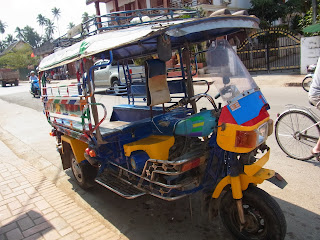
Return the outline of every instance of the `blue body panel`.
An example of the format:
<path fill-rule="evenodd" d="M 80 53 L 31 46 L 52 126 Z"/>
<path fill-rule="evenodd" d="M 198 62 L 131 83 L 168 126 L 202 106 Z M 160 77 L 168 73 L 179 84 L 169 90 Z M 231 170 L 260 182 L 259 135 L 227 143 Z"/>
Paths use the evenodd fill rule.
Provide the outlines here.
<path fill-rule="evenodd" d="M 122 105 L 114 106 L 112 115 L 110 119 L 110 121 L 120 121 L 133 122 L 148 118 L 151 118 L 151 114 L 150 107 L 146 106 L 140 106 L 125 104 Z M 163 108 L 161 107 L 153 107 L 152 110 L 152 115 L 155 116 L 163 113 Z"/>
<path fill-rule="evenodd" d="M 265 98 L 262 94 L 261 91 L 256 91 L 242 98 L 235 102 L 233 102 L 227 106 L 230 112 L 237 123 L 239 125 L 240 125 L 258 116 L 263 106 L 268 105 L 268 104 Z"/>

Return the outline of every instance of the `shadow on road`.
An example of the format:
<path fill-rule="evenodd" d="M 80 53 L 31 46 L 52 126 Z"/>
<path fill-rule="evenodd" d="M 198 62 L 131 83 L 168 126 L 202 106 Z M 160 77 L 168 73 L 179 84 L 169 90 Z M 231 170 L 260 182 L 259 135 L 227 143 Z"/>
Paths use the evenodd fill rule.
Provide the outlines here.
<path fill-rule="evenodd" d="M 201 197 L 199 193 L 190 198 L 186 198 L 171 202 L 166 201 L 150 196 L 143 196 L 139 198 L 131 200 L 127 200 L 121 197 L 97 184 L 94 188 L 87 191 L 82 190 L 76 183 L 73 178 L 71 171 L 67 171 L 74 189 L 84 200 L 122 233 L 131 240 L 184 239 L 233 239 L 221 223 L 218 216 L 210 223 L 206 214 L 201 212 Z M 286 239 L 319 239 L 320 233 L 320 216 L 303 208 L 277 198 L 275 198 L 284 212 L 288 226 Z M 190 212 L 190 200 L 192 207 L 192 218 Z"/>

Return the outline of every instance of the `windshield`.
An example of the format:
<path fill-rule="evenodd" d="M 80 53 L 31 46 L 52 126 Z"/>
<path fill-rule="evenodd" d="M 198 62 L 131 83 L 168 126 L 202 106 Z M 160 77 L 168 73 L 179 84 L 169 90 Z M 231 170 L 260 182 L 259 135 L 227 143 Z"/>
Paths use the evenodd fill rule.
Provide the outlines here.
<path fill-rule="evenodd" d="M 247 70 L 239 58 L 236 53 L 227 41 L 228 40 L 218 40 L 215 42 L 213 42 L 206 53 L 207 68 L 207 72 L 217 88 L 223 100 L 229 103 L 234 99 L 240 98 L 258 89 L 256 84 Z"/>

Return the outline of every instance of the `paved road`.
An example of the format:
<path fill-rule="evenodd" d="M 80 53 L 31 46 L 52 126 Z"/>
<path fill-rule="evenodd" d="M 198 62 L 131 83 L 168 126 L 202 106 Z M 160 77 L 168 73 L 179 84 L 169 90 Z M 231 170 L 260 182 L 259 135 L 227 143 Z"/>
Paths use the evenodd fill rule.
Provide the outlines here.
<path fill-rule="evenodd" d="M 54 148 L 54 139 L 48 136 L 50 129 L 42 113 L 42 106 L 39 99 L 35 99 L 27 92 L 28 84 L 22 84 L 18 87 L 6 88 L 0 88 L 0 104 L 3 115 L 0 121 L 0 139 L 20 157 L 27 160 L 40 170 L 52 181 L 71 197 L 91 206 L 99 215 L 110 222 L 121 232 L 130 239 L 230 239 L 230 235 L 226 232 L 218 220 L 209 224 L 202 215 L 198 207 L 199 202 L 197 196 L 191 199 L 193 212 L 193 218 L 190 217 L 189 208 L 189 199 L 183 199 L 176 202 L 169 203 L 148 196 L 133 200 L 125 200 L 99 186 L 89 192 L 85 192 L 79 188 L 70 176 L 70 170 L 65 173 L 61 172 L 61 165 L 59 157 Z M 318 199 L 320 189 L 319 180 L 319 163 L 314 160 L 303 162 L 288 158 L 278 147 L 273 136 L 268 139 L 268 143 L 271 148 L 271 158 L 266 167 L 274 169 L 284 176 L 289 184 L 283 191 L 267 182 L 260 186 L 274 196 L 284 211 L 288 224 L 288 230 L 287 239 L 320 239 L 320 205 Z M 308 106 L 307 95 L 301 88 L 293 87 L 289 88 L 267 85 L 262 85 L 262 90 L 271 106 L 270 114 L 274 120 L 277 113 L 282 112 L 285 104 L 289 103 Z M 119 104 L 127 100 L 120 97 L 103 95 L 97 95 L 96 100 L 107 104 L 109 117 L 111 113 L 111 105 Z M 8 141 L 2 136 L 12 135 L 14 140 Z M 196 91 L 203 92 L 203 86 L 196 86 Z M 201 99 L 203 107 L 207 105 L 206 101 Z"/>

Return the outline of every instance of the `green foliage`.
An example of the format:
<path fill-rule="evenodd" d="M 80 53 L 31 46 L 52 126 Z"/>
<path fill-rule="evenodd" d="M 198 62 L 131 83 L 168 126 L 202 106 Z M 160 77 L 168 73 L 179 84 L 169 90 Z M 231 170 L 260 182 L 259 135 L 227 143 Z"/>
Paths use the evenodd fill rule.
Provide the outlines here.
<path fill-rule="evenodd" d="M 53 39 L 53 36 L 55 29 L 54 23 L 50 20 L 48 18 L 46 22 L 45 35 L 45 41 L 49 41 Z"/>
<path fill-rule="evenodd" d="M 4 22 L 0 20 L 0 33 L 3 34 L 4 34 L 5 30 L 6 26 L 7 27 L 6 23 L 4 23 Z"/>
<path fill-rule="evenodd" d="M 25 26 L 22 30 L 23 40 L 28 43 L 33 47 L 37 47 L 39 46 L 41 42 L 41 38 L 39 34 L 31 27 L 29 26 Z"/>
<path fill-rule="evenodd" d="M 71 21 L 68 25 L 68 29 L 71 30 L 74 26 L 75 28 L 75 24 L 72 22 Z"/>
<path fill-rule="evenodd" d="M 252 6 L 249 10 L 250 14 L 253 14 L 260 18 L 261 22 L 260 26 L 263 28 L 269 27 L 273 24 L 271 23 L 276 20 L 285 16 L 285 11 L 286 7 L 284 1 L 282 0 L 252 0 L 250 1 Z"/>
<path fill-rule="evenodd" d="M 6 47 L 6 45 L 4 41 L 0 41 L 0 52 L 2 52 Z"/>
<path fill-rule="evenodd" d="M 312 18 L 313 10 L 311 6 L 304 16 L 300 18 L 298 25 L 301 30 L 306 27 L 313 24 L 312 22 Z M 319 23 L 320 21 L 320 1 L 318 0 L 317 3 L 317 10 L 316 23 Z M 313 33 L 315 34 L 309 33 L 304 33 L 305 36 L 310 36 L 319 35 L 320 33 L 320 32 L 316 33 Z"/>
<path fill-rule="evenodd" d="M 30 65 L 38 65 L 39 61 L 38 57 L 35 57 L 31 58 L 32 49 L 30 46 L 26 45 L 19 49 L 10 51 L 10 52 L 0 57 L 0 68 L 5 68 L 16 69 L 27 68 L 29 64 Z"/>

